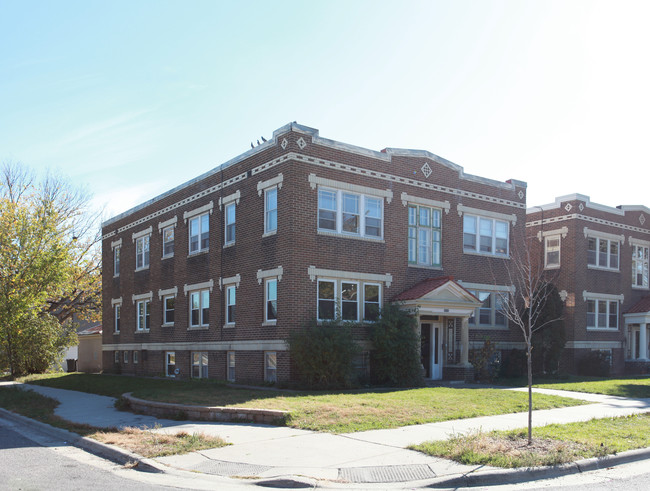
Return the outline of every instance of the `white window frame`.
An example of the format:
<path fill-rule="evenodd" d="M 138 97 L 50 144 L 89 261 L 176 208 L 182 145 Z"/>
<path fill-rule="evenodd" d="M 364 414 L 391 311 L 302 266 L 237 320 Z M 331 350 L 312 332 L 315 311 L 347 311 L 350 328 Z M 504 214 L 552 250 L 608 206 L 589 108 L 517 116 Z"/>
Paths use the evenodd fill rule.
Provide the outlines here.
<path fill-rule="evenodd" d="M 201 289 L 188 292 L 189 294 L 189 328 L 204 328 L 209 327 L 210 305 L 210 288 L 206 289 Z M 193 323 L 193 313 L 196 309 L 193 308 L 193 299 L 198 297 L 198 323 Z M 204 317 L 206 309 L 207 311 L 208 323 Z M 206 300 L 207 298 L 207 307 L 204 305 Z"/>
<path fill-rule="evenodd" d="M 114 334 L 120 334 L 121 308 L 122 304 L 120 303 L 116 303 L 113 305 L 114 315 Z"/>
<path fill-rule="evenodd" d="M 114 255 L 114 259 L 113 263 L 114 269 L 114 277 L 119 277 L 120 275 L 120 262 L 121 250 L 121 246 L 116 246 L 113 251 Z"/>
<path fill-rule="evenodd" d="M 191 378 L 198 379 L 205 379 L 209 378 L 209 353 L 206 351 L 191 351 Z M 196 376 L 195 374 L 195 369 L 199 370 Z M 198 364 L 196 362 L 198 356 Z"/>
<path fill-rule="evenodd" d="M 133 360 L 133 364 L 139 364 L 139 351 L 135 350 L 132 352 Z"/>
<path fill-rule="evenodd" d="M 429 206 L 414 204 L 409 204 L 407 208 L 408 246 L 408 261 L 409 265 L 430 267 L 441 267 L 442 257 L 441 245 L 442 241 L 442 209 Z M 427 258 L 421 258 L 420 249 L 421 232 L 426 232 L 429 239 L 429 244 L 430 250 Z M 428 209 L 430 220 L 430 225 L 421 225 L 420 220 L 420 209 Z M 412 225 L 412 219 L 411 210 L 414 210 L 415 220 Z M 434 226 L 437 215 L 439 226 Z"/>
<path fill-rule="evenodd" d="M 279 282 L 277 277 L 272 277 L 264 279 L 264 296 L 265 300 L 264 307 L 264 320 L 265 324 L 270 325 L 276 324 L 277 322 L 278 288 L 278 284 Z M 270 302 L 275 302 L 275 318 L 269 318 L 269 307 Z M 270 298 L 269 292 L 269 288 L 271 284 L 275 284 L 275 298 Z"/>
<path fill-rule="evenodd" d="M 353 237 L 382 241 L 384 236 L 384 201 L 383 197 L 370 194 L 366 194 L 356 191 L 319 186 L 317 198 L 317 231 L 324 233 L 328 233 L 340 235 L 346 237 Z M 369 226 L 366 219 L 367 211 L 367 206 L 370 199 L 378 202 L 380 209 L 380 218 L 374 217 L 372 218 L 379 220 L 379 235 L 367 234 Z M 345 226 L 344 215 L 346 213 L 344 209 L 345 199 L 348 196 L 352 198 L 356 198 L 358 205 L 356 213 L 347 212 L 348 215 L 356 215 L 358 220 L 356 231 L 343 230 Z M 321 227 L 321 211 L 332 213 L 335 215 L 335 229 Z M 330 193 L 334 194 L 335 204 L 335 210 L 331 210 L 326 208 L 321 208 L 321 193 Z"/>
<path fill-rule="evenodd" d="M 177 365 L 176 360 L 176 356 L 175 351 L 165 351 L 165 371 L 166 377 L 170 377 L 174 378 L 176 375 L 175 371 Z M 170 374 L 170 370 L 173 366 L 173 373 Z"/>
<path fill-rule="evenodd" d="M 379 290 L 379 303 L 378 308 L 381 309 L 382 291 L 383 284 L 373 281 L 367 281 L 343 278 L 337 278 L 319 277 L 317 283 L 316 301 L 317 321 L 329 321 L 339 319 L 348 322 L 358 322 L 361 320 L 364 322 L 376 322 L 376 320 L 371 320 L 365 319 L 365 308 L 366 304 L 365 295 L 365 285 L 377 286 Z M 321 317 L 320 301 L 333 302 L 334 308 L 334 316 L 331 318 L 325 318 Z M 343 287 L 345 283 L 356 286 L 356 301 L 347 301 L 343 299 Z M 334 299 L 320 298 L 320 283 L 333 283 Z M 352 303 L 356 303 L 355 317 L 345 317 L 343 312 L 344 302 Z"/>
<path fill-rule="evenodd" d="M 382 301 L 382 286 L 380 283 L 364 282 L 362 284 L 363 291 L 362 296 L 362 314 L 363 322 L 377 322 L 381 311 Z M 366 287 L 375 285 L 378 289 L 378 302 L 372 302 L 367 300 L 366 295 Z M 366 305 L 374 305 L 377 305 L 377 319 L 370 319 L 366 317 Z"/>
<path fill-rule="evenodd" d="M 596 269 L 612 271 L 620 271 L 620 260 L 621 242 L 620 240 L 607 237 L 603 237 L 596 235 L 589 235 L 587 238 L 587 263 L 589 269 Z M 589 255 L 589 243 L 590 239 L 596 240 L 595 259 L 595 263 L 590 262 Z M 607 258 L 606 265 L 602 265 L 601 262 L 600 250 L 602 241 L 603 242 L 607 243 L 607 247 L 606 258 Z M 611 248 L 613 243 L 616 243 L 617 247 L 616 261 L 617 265 L 613 267 L 611 265 L 612 259 Z"/>
<path fill-rule="evenodd" d="M 140 271 L 148 269 L 150 264 L 150 235 L 149 234 L 142 236 L 135 239 L 136 267 L 135 271 Z M 137 250 L 141 247 L 141 251 Z"/>
<path fill-rule="evenodd" d="M 650 287 L 649 282 L 650 252 L 650 245 L 638 244 L 632 243 L 632 288 L 647 289 Z M 639 266 L 641 270 L 641 282 L 638 281 L 639 277 Z"/>
<path fill-rule="evenodd" d="M 462 245 L 464 253 L 475 254 L 487 256 L 504 257 L 509 257 L 510 223 L 508 220 L 476 214 L 465 213 L 463 217 L 463 232 Z M 489 237 L 491 237 L 490 246 L 491 251 L 481 251 L 481 238 L 489 236 L 481 234 L 481 222 L 490 222 L 491 230 Z M 505 224 L 506 234 L 505 240 L 506 242 L 506 249 L 505 253 L 497 252 L 497 228 L 498 224 Z M 474 235 L 474 248 L 467 247 L 465 240 L 466 235 Z M 474 222 L 474 232 L 468 232 L 466 228 L 466 223 L 471 220 Z"/>
<path fill-rule="evenodd" d="M 162 258 L 170 258 L 174 256 L 175 242 L 175 228 L 174 224 L 169 226 L 165 227 L 161 230 L 162 238 Z M 171 242 L 171 252 L 166 252 L 166 246 Z M 166 236 L 168 232 L 171 232 L 171 240 L 167 241 Z"/>
<path fill-rule="evenodd" d="M 164 295 L 162 298 L 162 307 L 163 321 L 162 325 L 166 327 L 173 326 L 175 321 L 175 300 L 176 296 L 175 293 L 170 295 Z M 168 300 L 173 300 L 173 308 L 168 310 L 167 305 Z M 168 322 L 167 314 L 171 311 L 172 313 L 172 320 Z"/>
<path fill-rule="evenodd" d="M 228 246 L 232 245 L 236 243 L 236 202 L 232 202 L 225 205 L 224 210 L 224 246 Z M 232 211 L 232 216 L 230 216 L 230 211 Z M 232 228 L 230 233 L 229 228 Z"/>
<path fill-rule="evenodd" d="M 236 285 L 227 285 L 225 289 L 225 323 L 227 327 L 231 327 L 235 326 L 236 320 Z M 232 317 L 231 319 L 230 307 L 232 307 Z"/>
<path fill-rule="evenodd" d="M 561 235 L 551 235 L 544 237 L 544 253 L 545 269 L 556 269 L 560 267 L 561 263 Z M 557 262 L 549 262 L 549 254 L 557 252 Z M 552 245 L 549 243 L 553 241 L 557 241 L 557 245 Z"/>
<path fill-rule="evenodd" d="M 147 321 L 150 326 L 151 308 L 151 298 L 144 298 L 136 301 L 136 332 L 150 332 L 150 327 L 147 326 Z M 141 318 L 140 311 L 140 306 L 142 305 L 144 309 L 144 319 Z M 144 321 L 144 328 L 142 325 L 142 321 Z"/>
<path fill-rule="evenodd" d="M 264 381 L 268 383 L 277 383 L 277 351 L 265 351 L 264 354 Z M 270 362 L 273 361 L 273 363 Z"/>
<path fill-rule="evenodd" d="M 228 382 L 234 383 L 236 380 L 236 355 L 235 351 L 227 351 L 226 356 L 226 378 Z"/>
<path fill-rule="evenodd" d="M 586 323 L 586 329 L 589 331 L 618 331 L 620 324 L 620 301 L 618 296 L 605 294 L 595 295 L 590 295 L 587 293 L 584 298 L 585 302 Z M 616 326 L 612 327 L 610 324 L 611 309 L 612 305 L 616 305 Z M 593 314 L 589 312 L 589 302 L 594 302 L 594 310 Z M 600 305 L 605 305 L 605 313 L 600 314 Z M 593 325 L 589 325 L 589 315 L 593 315 Z M 600 315 L 604 315 L 604 325 L 601 325 Z"/>
<path fill-rule="evenodd" d="M 274 186 L 264 190 L 264 236 L 276 234 L 277 233 L 278 223 L 278 186 Z M 273 192 L 275 196 L 275 207 L 270 209 L 269 202 L 269 198 Z"/>
<path fill-rule="evenodd" d="M 188 247 L 189 255 L 199 254 L 209 250 L 210 213 L 202 213 L 188 218 L 188 240 L 189 238 Z M 196 243 L 195 249 L 193 249 L 193 237 L 196 237 L 195 243 Z M 193 229 L 198 233 L 193 234 Z M 207 227 L 207 231 L 203 229 Z"/>
<path fill-rule="evenodd" d="M 120 362 L 120 352 L 121 351 L 117 350 L 115 351 L 114 352 L 114 364 L 119 364 Z"/>
<path fill-rule="evenodd" d="M 124 350 L 123 353 L 123 364 L 125 364 L 125 365 L 129 363 L 129 352 L 128 350 Z"/>
<path fill-rule="evenodd" d="M 473 316 L 469 318 L 469 326 L 473 329 L 508 329 L 508 320 L 505 314 L 505 304 L 508 298 L 508 292 L 504 290 L 491 290 L 478 288 L 478 289 L 467 290 L 484 303 L 486 299 L 490 298 L 490 305 L 489 309 L 482 305 L 476 308 Z M 503 305 L 503 310 L 502 308 L 504 323 L 497 323 L 497 303 L 499 302 Z M 481 322 L 481 312 L 489 310 L 489 323 L 485 323 Z M 481 298 L 486 295 L 486 298 Z"/>

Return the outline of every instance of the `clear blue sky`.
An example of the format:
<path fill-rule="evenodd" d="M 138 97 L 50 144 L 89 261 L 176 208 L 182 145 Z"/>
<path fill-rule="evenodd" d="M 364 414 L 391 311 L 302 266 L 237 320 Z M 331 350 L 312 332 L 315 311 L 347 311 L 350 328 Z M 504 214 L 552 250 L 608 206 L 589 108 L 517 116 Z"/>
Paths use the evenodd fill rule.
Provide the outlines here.
<path fill-rule="evenodd" d="M 578 192 L 606 205 L 649 204 L 647 143 L 650 129 L 650 1 L 378 1 L 131 1 L 0 0 L 0 160 L 20 161 L 38 169 L 57 168 L 94 193 L 97 204 L 107 204 L 105 219 L 209 170 L 250 148 L 250 142 L 293 120 L 319 129 L 324 137 L 379 150 L 385 147 L 424 148 L 464 167 L 466 172 L 500 180 L 515 178 L 529 182 L 528 205 L 550 203 L 555 196 Z"/>

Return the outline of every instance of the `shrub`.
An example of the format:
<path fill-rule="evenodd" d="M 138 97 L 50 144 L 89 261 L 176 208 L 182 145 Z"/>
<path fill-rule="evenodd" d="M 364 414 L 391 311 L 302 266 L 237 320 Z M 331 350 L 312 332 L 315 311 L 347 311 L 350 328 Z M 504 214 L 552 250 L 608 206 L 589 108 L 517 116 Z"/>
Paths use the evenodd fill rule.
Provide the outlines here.
<path fill-rule="evenodd" d="M 581 375 L 605 377 L 610 376 L 611 356 L 609 352 L 600 350 L 595 350 L 589 352 L 578 361 L 578 373 Z"/>
<path fill-rule="evenodd" d="M 351 387 L 353 381 L 353 359 L 361 349 L 353 340 L 351 325 L 343 324 L 339 321 L 327 321 L 319 325 L 314 319 L 309 326 L 292 332 L 287 340 L 291 359 L 297 371 L 297 378 L 299 382 L 310 388 L 326 389 Z"/>
<path fill-rule="evenodd" d="M 371 369 L 374 382 L 394 386 L 419 386 L 423 384 L 422 371 L 420 356 L 420 338 L 417 328 L 417 321 L 413 314 L 401 308 L 399 304 L 391 303 L 385 305 L 381 312 L 380 318 L 376 324 L 372 326 L 370 336 L 373 346 L 371 354 Z"/>
<path fill-rule="evenodd" d="M 527 356 L 525 350 L 515 349 L 511 349 L 504 358 L 501 368 L 500 376 L 506 378 L 515 378 L 527 376 Z"/>
<path fill-rule="evenodd" d="M 484 345 L 479 349 L 470 350 L 469 355 L 469 360 L 475 368 L 475 380 L 483 382 L 493 382 L 499 374 L 501 362 L 500 352 L 496 351 L 494 343 L 487 336 L 484 341 Z"/>

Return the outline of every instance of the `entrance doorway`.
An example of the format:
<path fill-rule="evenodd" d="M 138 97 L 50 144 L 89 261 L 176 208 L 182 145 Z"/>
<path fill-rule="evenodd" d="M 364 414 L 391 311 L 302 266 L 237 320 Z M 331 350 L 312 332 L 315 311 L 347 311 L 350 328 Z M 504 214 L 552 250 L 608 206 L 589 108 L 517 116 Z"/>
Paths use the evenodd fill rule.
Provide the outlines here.
<path fill-rule="evenodd" d="M 421 363 L 425 370 L 425 377 L 434 380 L 442 380 L 442 330 L 440 322 L 427 322 L 421 324 Z"/>

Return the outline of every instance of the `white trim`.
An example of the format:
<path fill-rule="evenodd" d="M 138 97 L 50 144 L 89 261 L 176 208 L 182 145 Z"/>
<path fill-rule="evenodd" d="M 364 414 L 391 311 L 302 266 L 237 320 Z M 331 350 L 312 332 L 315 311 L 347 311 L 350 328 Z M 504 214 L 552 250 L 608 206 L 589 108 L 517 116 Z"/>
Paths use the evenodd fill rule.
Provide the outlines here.
<path fill-rule="evenodd" d="M 622 348 L 622 342 L 618 341 L 567 341 L 565 347 L 569 349 L 617 349 Z M 606 329 L 602 329 L 604 331 L 613 331 L 616 329 L 610 328 Z M 601 329 L 589 329 L 592 330 L 601 330 Z"/>
<path fill-rule="evenodd" d="M 162 233 L 162 230 L 167 227 L 171 225 L 176 226 L 178 217 L 175 215 L 174 217 L 168 220 L 161 222 L 158 223 L 158 227 L 159 233 Z"/>
<path fill-rule="evenodd" d="M 287 351 L 288 347 L 284 339 L 276 340 L 227 341 L 213 342 L 174 342 L 166 343 L 162 342 L 146 343 L 126 343 L 104 344 L 101 351 L 127 350 L 176 351 L 260 351 L 268 350 Z"/>
<path fill-rule="evenodd" d="M 239 190 L 237 190 L 237 191 L 231 194 L 224 197 L 220 197 L 218 201 L 220 211 L 221 209 L 222 211 L 222 206 L 227 205 L 233 202 L 233 201 L 238 205 L 240 201 L 241 194 Z"/>
<path fill-rule="evenodd" d="M 183 288 L 185 296 L 187 296 L 188 292 L 198 290 L 209 289 L 212 293 L 214 282 L 211 278 L 209 281 L 193 284 L 185 284 Z"/>
<path fill-rule="evenodd" d="M 258 181 L 257 186 L 258 196 L 262 196 L 263 191 L 269 188 L 276 186 L 280 189 L 282 188 L 283 178 L 283 174 L 279 173 L 276 177 L 269 179 L 265 181 Z"/>
<path fill-rule="evenodd" d="M 115 249 L 117 247 L 121 247 L 122 245 L 122 238 L 119 239 L 111 242 L 111 249 Z"/>
<path fill-rule="evenodd" d="M 235 284 L 236 288 L 240 288 L 239 287 L 241 279 L 241 275 L 239 273 L 234 276 L 223 278 L 219 278 L 218 282 L 220 290 L 222 290 L 223 286 L 227 286 L 233 284 Z"/>
<path fill-rule="evenodd" d="M 631 236 L 629 238 L 628 236 L 629 245 L 631 246 L 650 247 L 650 241 L 635 238 Z"/>
<path fill-rule="evenodd" d="M 153 297 L 153 293 L 154 292 L 150 291 L 149 292 L 135 295 L 134 293 L 132 296 L 132 303 L 135 305 L 136 301 L 147 300 L 151 301 Z"/>
<path fill-rule="evenodd" d="M 468 290 L 478 290 L 486 292 L 506 292 L 513 293 L 516 291 L 516 287 L 513 285 L 509 286 L 503 285 L 485 284 L 465 282 L 461 280 L 456 281 L 464 288 Z"/>
<path fill-rule="evenodd" d="M 609 240 L 616 241 L 623 243 L 625 242 L 625 234 L 618 235 L 604 232 L 587 228 L 589 227 L 584 227 L 583 231 L 585 238 L 589 237 L 600 238 Z"/>
<path fill-rule="evenodd" d="M 592 300 L 600 300 L 613 301 L 617 301 L 621 303 L 624 301 L 624 295 L 622 294 L 617 295 L 615 294 L 597 293 L 584 290 L 582 293 L 583 301 Z"/>
<path fill-rule="evenodd" d="M 466 213 L 480 217 L 486 217 L 500 220 L 510 222 L 514 226 L 517 220 L 517 216 L 514 214 L 507 214 L 495 212 L 477 208 L 469 207 L 458 203 L 457 208 L 459 217 Z"/>
<path fill-rule="evenodd" d="M 424 198 L 407 194 L 406 192 L 401 192 L 401 200 L 404 207 L 405 207 L 409 204 L 417 204 L 432 207 L 444 209 L 446 214 L 448 214 L 450 210 L 451 206 L 449 201 L 441 201 Z"/>
<path fill-rule="evenodd" d="M 158 294 L 159 300 L 163 298 L 161 297 L 173 295 L 174 297 L 177 296 L 178 289 L 179 288 L 175 286 L 175 287 L 168 289 L 164 290 L 160 289 L 158 290 Z"/>
<path fill-rule="evenodd" d="M 384 190 L 353 184 L 346 182 L 323 178 L 316 176 L 316 174 L 311 173 L 308 177 L 311 189 L 316 189 L 317 185 L 340 190 L 348 191 L 360 194 L 364 194 L 370 196 L 375 197 L 386 198 L 387 203 L 391 203 L 393 196 L 392 190 L 388 189 Z"/>
<path fill-rule="evenodd" d="M 152 226 L 149 226 L 148 228 L 136 233 L 132 233 L 132 242 L 134 242 L 138 239 L 152 234 Z"/>
<path fill-rule="evenodd" d="M 542 239 L 550 236 L 562 235 L 560 236 L 565 239 L 568 233 L 568 227 L 564 226 L 559 229 L 540 231 L 537 234 L 537 238 L 541 243 Z"/>
<path fill-rule="evenodd" d="M 262 284 L 262 280 L 266 278 L 273 277 L 277 277 L 278 282 L 281 281 L 283 273 L 283 266 L 279 266 L 276 268 L 268 270 L 264 270 L 258 269 L 256 275 L 258 282 L 258 284 Z"/>
<path fill-rule="evenodd" d="M 207 204 L 192 210 L 184 212 L 183 215 L 184 222 L 187 223 L 187 220 L 201 214 L 208 212 L 212 214 L 214 204 L 212 200 Z"/>
<path fill-rule="evenodd" d="M 347 271 L 316 268 L 315 266 L 309 266 L 307 271 L 312 282 L 317 278 L 331 278 L 349 280 L 377 282 L 384 282 L 387 288 L 391 286 L 393 279 L 392 274 L 389 273 L 385 274 L 377 274 L 353 272 Z"/>
<path fill-rule="evenodd" d="M 120 297 L 116 299 L 111 299 L 111 306 L 114 307 L 114 306 L 119 304 L 120 306 L 122 303 L 122 297 Z"/>

